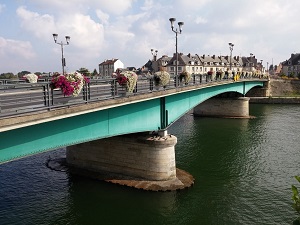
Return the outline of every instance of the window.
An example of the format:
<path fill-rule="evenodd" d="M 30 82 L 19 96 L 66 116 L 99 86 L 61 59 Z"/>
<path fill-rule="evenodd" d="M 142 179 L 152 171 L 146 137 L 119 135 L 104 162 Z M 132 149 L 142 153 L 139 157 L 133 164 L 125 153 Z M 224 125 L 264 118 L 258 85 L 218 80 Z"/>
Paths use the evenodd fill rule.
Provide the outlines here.
<path fill-rule="evenodd" d="M 170 67 L 170 71 L 174 71 L 174 67 Z"/>
<path fill-rule="evenodd" d="M 178 67 L 178 71 L 182 71 L 182 67 Z"/>

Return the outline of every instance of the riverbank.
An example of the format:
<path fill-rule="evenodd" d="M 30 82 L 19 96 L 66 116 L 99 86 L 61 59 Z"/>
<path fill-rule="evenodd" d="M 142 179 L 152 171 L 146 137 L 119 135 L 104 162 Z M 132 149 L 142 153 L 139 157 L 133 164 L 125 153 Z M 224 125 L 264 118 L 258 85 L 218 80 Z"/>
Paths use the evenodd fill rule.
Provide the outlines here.
<path fill-rule="evenodd" d="M 263 104 L 300 104 L 300 97 L 250 97 L 250 103 Z"/>

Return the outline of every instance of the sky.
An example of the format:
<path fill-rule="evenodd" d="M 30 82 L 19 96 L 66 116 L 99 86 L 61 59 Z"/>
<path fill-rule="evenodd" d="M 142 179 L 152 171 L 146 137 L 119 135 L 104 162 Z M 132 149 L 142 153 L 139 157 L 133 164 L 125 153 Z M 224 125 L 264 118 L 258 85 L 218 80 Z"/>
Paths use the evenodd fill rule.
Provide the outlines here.
<path fill-rule="evenodd" d="M 53 32 L 58 34 L 58 43 L 66 43 L 65 36 L 70 36 L 70 44 L 63 46 L 64 56 L 66 60 L 66 72 L 72 72 L 84 67 L 91 71 L 98 68 L 98 64 L 107 59 L 120 59 L 126 67 L 133 67 L 140 68 L 150 59 L 152 59 L 151 49 L 158 50 L 157 56 L 167 55 L 172 56 L 175 51 L 176 34 L 171 30 L 169 18 L 176 18 L 175 30 L 179 28 L 176 22 L 184 22 L 182 33 L 178 35 L 178 52 L 202 55 L 230 55 L 229 42 L 234 44 L 232 56 L 250 56 L 251 52 L 258 60 L 262 60 L 265 67 L 273 63 L 275 65 L 290 58 L 291 54 L 300 52 L 300 32 L 298 19 L 300 14 L 300 0 L 168 0 L 50 0 L 0 0 L 0 74 L 10 72 L 16 74 L 21 71 L 40 72 L 61 72 L 61 45 L 55 44 L 52 36 Z"/>

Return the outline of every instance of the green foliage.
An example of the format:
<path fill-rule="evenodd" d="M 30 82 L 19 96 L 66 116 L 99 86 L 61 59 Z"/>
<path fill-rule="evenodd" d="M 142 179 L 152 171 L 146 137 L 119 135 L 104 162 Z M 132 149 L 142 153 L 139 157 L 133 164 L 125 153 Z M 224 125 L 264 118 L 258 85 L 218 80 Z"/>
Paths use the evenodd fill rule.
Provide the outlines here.
<path fill-rule="evenodd" d="M 14 74 L 12 73 L 3 73 L 1 74 L 0 75 L 0 79 L 10 79 L 14 77 Z"/>
<path fill-rule="evenodd" d="M 85 68 L 81 68 L 78 70 L 76 71 L 84 75 L 85 76 L 90 76 L 91 74 L 89 70 Z"/>
<path fill-rule="evenodd" d="M 27 74 L 28 74 L 32 73 L 28 71 L 22 71 L 17 74 L 19 78 L 20 78 Z"/>
<path fill-rule="evenodd" d="M 287 77 L 285 73 L 280 73 L 279 76 L 282 77 Z"/>
<path fill-rule="evenodd" d="M 289 77 L 294 78 L 295 77 L 295 73 L 293 72 L 292 71 L 289 75 Z"/>
<path fill-rule="evenodd" d="M 98 74 L 97 70 L 95 68 L 92 74 L 92 76 L 97 76 Z"/>
<path fill-rule="evenodd" d="M 298 214 L 300 214 L 300 199 L 299 192 L 296 186 L 294 185 L 292 185 L 292 189 L 293 195 L 292 194 L 293 205 L 292 205 L 294 209 L 295 209 Z M 300 176 L 295 176 L 295 178 L 300 184 Z M 300 222 L 299 218 L 296 218 L 298 219 L 294 221 L 296 221 Z"/>

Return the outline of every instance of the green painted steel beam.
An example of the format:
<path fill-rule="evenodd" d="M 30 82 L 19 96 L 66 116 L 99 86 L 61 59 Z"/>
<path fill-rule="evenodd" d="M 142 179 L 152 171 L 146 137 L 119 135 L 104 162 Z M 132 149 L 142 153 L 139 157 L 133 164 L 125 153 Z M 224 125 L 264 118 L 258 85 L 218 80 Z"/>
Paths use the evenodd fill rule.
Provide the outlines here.
<path fill-rule="evenodd" d="M 134 133 L 146 131 L 153 131 L 166 128 L 194 107 L 206 100 L 219 94 L 227 92 L 237 92 L 244 94 L 252 88 L 256 86 L 263 86 L 263 82 L 256 81 L 250 82 L 238 82 L 208 87 L 203 87 L 200 89 L 183 92 L 178 92 L 171 95 L 159 98 L 146 100 L 116 107 L 57 120 L 6 131 L 0 133 L 0 163 L 6 162 L 31 155 L 63 147 L 98 139 L 130 133 Z"/>

